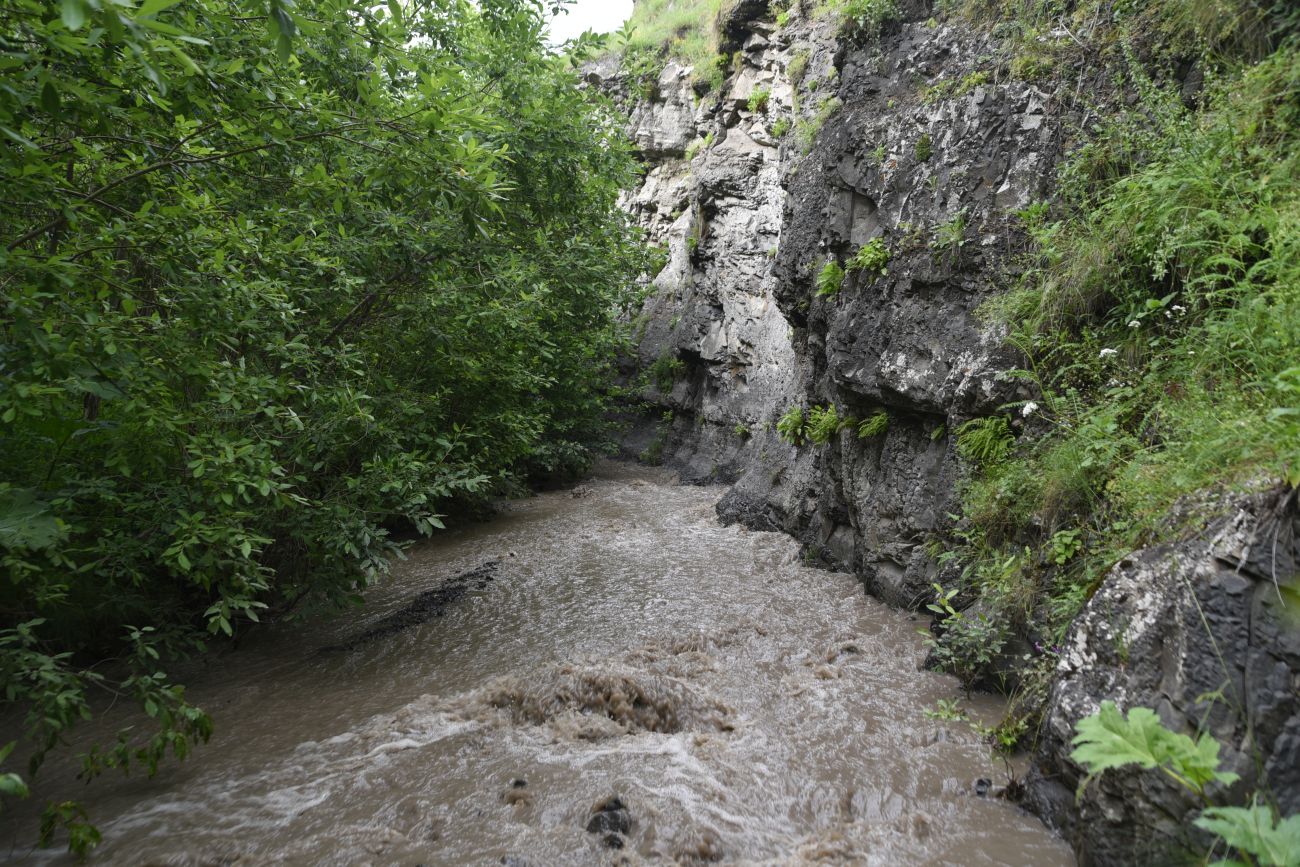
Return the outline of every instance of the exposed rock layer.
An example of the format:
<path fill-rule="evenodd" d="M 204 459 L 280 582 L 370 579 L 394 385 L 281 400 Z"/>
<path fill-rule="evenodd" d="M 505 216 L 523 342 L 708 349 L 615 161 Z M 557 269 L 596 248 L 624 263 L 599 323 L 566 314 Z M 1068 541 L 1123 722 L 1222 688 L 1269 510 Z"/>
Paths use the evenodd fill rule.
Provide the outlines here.
<path fill-rule="evenodd" d="M 916 605 L 934 574 L 920 547 L 950 510 L 957 463 L 949 432 L 964 420 L 1017 398 L 1014 383 L 998 376 L 1012 364 L 1001 343 L 974 315 L 1020 242 L 1015 211 L 1044 196 L 1060 147 L 1060 118 L 1051 113 L 1051 96 L 1024 82 L 988 83 L 979 68 L 991 48 L 988 38 L 958 26 L 909 22 L 862 46 L 842 45 L 834 21 L 797 20 L 781 30 L 755 19 L 722 96 L 685 110 L 692 98 L 689 72 L 671 63 L 658 80 L 655 99 L 630 109 L 632 136 L 649 164 L 644 183 L 627 204 L 669 254 L 641 316 L 640 367 L 671 364 L 678 374 L 670 388 L 647 387 L 644 397 L 674 413 L 669 428 L 657 417 L 628 440 L 635 452 L 660 438 L 664 460 L 692 480 L 725 479 L 736 484 L 720 508 L 724 519 L 789 530 L 828 562 L 857 571 L 877 595 L 899 605 Z M 831 405 L 862 419 L 883 409 L 891 419 L 886 434 L 862 440 L 849 428 L 823 448 L 796 448 L 778 438 L 774 424 L 787 408 Z M 843 265 L 875 238 L 891 252 L 887 274 L 851 272 L 838 294 L 817 296 L 816 275 L 829 260 Z M 956 97 L 924 100 L 927 84 L 969 83 Z M 778 138 L 783 117 L 795 127 Z"/>
<path fill-rule="evenodd" d="M 1294 596 L 1286 607 L 1283 588 L 1300 574 L 1300 518 L 1287 495 L 1255 495 L 1229 507 L 1226 515 L 1192 538 L 1139 551 L 1117 565 L 1076 622 L 1060 660 L 1029 790 L 1034 810 L 1065 831 L 1087 864 L 1185 863 L 1213 842 L 1190 824 L 1202 804 L 1163 774 L 1130 769 L 1111 771 L 1090 783 L 1076 803 L 1076 791 L 1084 773 L 1067 758 L 1076 720 L 1096 711 L 1101 700 L 1112 699 L 1122 708 L 1153 707 L 1175 731 L 1209 731 L 1222 745 L 1222 766 L 1243 778 L 1229 790 L 1213 792 L 1217 803 L 1243 803 L 1257 788 L 1272 795 L 1283 815 L 1300 813 L 1300 631 L 1296 628 Z"/>

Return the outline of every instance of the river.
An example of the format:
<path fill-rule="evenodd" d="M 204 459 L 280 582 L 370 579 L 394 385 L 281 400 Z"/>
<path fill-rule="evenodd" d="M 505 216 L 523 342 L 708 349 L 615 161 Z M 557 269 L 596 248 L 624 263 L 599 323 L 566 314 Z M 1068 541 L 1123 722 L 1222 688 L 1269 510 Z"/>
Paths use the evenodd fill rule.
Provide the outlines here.
<path fill-rule="evenodd" d="M 794 540 L 717 524 L 713 509 L 722 489 L 680 486 L 664 471 L 608 463 L 580 487 L 508 503 L 492 522 L 455 529 L 417 546 L 361 609 L 344 617 L 266 631 L 189 676 L 191 698 L 215 716 L 217 735 L 183 764 L 172 763 L 153 779 L 106 778 L 68 794 L 82 798 L 105 837 L 90 863 L 132 865 L 557 865 L 671 863 L 930 865 L 1073 865 L 1068 848 L 1032 817 L 1003 801 L 975 793 L 978 779 L 1004 784 L 1008 773 L 968 723 L 931 718 L 925 711 L 961 695 L 953 678 L 920 670 L 923 620 L 876 603 L 852 576 L 803 567 Z M 30 850 L 31 818 L 9 816 L 10 860 L 21 863 L 72 863 L 65 854 Z M 993 723 L 1002 705 L 988 696 L 964 703 L 974 719 Z M 42 788 L 61 788 L 58 767 Z"/>

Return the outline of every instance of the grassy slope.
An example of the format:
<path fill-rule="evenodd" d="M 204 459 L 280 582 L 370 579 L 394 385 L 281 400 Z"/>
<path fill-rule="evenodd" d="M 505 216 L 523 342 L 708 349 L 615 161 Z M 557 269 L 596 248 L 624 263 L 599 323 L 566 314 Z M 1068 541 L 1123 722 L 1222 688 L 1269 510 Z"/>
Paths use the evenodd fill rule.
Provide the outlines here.
<path fill-rule="evenodd" d="M 1129 551 L 1180 530 L 1169 523 L 1175 505 L 1195 492 L 1254 483 L 1300 483 L 1300 54 L 1294 48 L 1294 21 L 1269 35 L 1276 22 L 1251 17 L 1246 3 L 1150 2 L 1131 4 L 1128 18 L 1097 2 L 1079 4 L 1070 20 L 985 9 L 1021 27 L 1013 68 L 1043 76 L 1078 49 L 1102 54 L 1121 79 L 1116 90 L 1137 95 L 1135 106 L 1102 122 L 1067 161 L 1059 180 L 1059 201 L 1023 212 L 1033 243 L 1026 273 L 1015 288 L 986 307 L 986 315 L 1007 325 L 1028 363 L 1020 375 L 1036 386 L 1042 397 L 959 429 L 958 446 L 978 466 L 962 490 L 963 528 L 943 555 L 964 565 L 960 591 L 994 613 L 995 644 L 1014 630 L 1048 647 L 1057 642 L 1113 563 Z M 1028 663 L 1017 707 L 1000 732 L 1008 744 L 1030 729 L 1055 661 L 1050 651 Z M 954 668 L 987 653 L 989 624 L 957 614 L 941 643 Z M 1186 107 L 1170 74 L 1176 60 L 1190 55 L 1214 71 L 1194 108 Z M 1041 35 L 1062 23 L 1087 44 L 1055 47 Z M 1015 441 L 1007 417 L 1022 417 L 1027 434 Z M 1160 35 L 1144 48 L 1141 33 Z M 1186 522 L 1206 518 L 1191 509 Z"/>
<path fill-rule="evenodd" d="M 715 22 L 724 0 L 639 0 L 623 33 L 624 69 L 647 85 L 656 78 L 666 58 L 674 59 L 685 65 L 693 67 L 695 80 L 713 90 L 719 89 L 722 81 L 722 70 L 717 46 Z"/>

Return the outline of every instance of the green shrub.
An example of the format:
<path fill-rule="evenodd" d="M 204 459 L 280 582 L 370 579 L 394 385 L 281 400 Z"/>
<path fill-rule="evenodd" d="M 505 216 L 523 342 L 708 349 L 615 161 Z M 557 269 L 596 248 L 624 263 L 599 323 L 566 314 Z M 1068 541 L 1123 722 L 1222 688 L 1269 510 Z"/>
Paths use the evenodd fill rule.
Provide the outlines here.
<path fill-rule="evenodd" d="M 788 133 L 792 126 L 792 121 L 787 117 L 782 117 L 772 124 L 770 132 L 773 137 L 778 139 L 782 138 Z"/>
<path fill-rule="evenodd" d="M 879 276 L 887 273 L 887 267 L 891 254 L 882 237 L 876 237 L 861 246 L 855 255 L 849 262 L 847 266 L 847 272 L 862 272 L 870 276 Z"/>
<path fill-rule="evenodd" d="M 845 271 L 834 259 L 826 263 L 819 272 L 816 279 L 816 294 L 820 297 L 832 296 L 838 293 L 842 287 L 845 276 Z"/>
<path fill-rule="evenodd" d="M 823 14 L 830 12 L 838 12 L 847 28 L 859 33 L 873 38 L 878 36 L 885 23 L 896 20 L 901 16 L 896 0 L 822 0 L 819 11 Z"/>
<path fill-rule="evenodd" d="M 810 60 L 810 56 L 807 50 L 798 50 L 791 58 L 788 64 L 786 72 L 793 86 L 797 89 L 806 74 L 808 66 Z"/>
<path fill-rule="evenodd" d="M 685 371 L 685 363 L 667 350 L 658 357 L 647 370 L 649 378 L 659 392 L 666 394 L 671 391 L 675 382 Z"/>
<path fill-rule="evenodd" d="M 936 227 L 931 245 L 931 249 L 951 260 L 956 260 L 965 244 L 967 227 L 966 212 L 963 208 L 949 220 Z"/>
<path fill-rule="evenodd" d="M 929 160 L 932 154 L 932 141 L 929 133 L 923 133 L 917 140 L 914 146 L 914 155 L 917 162 L 924 162 Z"/>
<path fill-rule="evenodd" d="M 797 447 L 803 445 L 807 436 L 806 421 L 804 411 L 798 406 L 788 408 L 777 422 L 776 429 L 780 437 L 787 442 Z"/>
<path fill-rule="evenodd" d="M 939 669 L 955 676 L 969 696 L 1001 652 L 1009 633 L 1008 624 L 983 612 L 958 611 L 952 604 L 958 590 L 946 590 L 938 584 L 933 584 L 937 600 L 926 607 L 938 618 L 943 632 L 937 639 L 925 630 L 921 630 L 933 661 Z"/>
<path fill-rule="evenodd" d="M 761 113 L 766 112 L 770 98 L 770 90 L 765 88 L 761 88 L 754 91 L 749 98 L 747 104 L 749 111 L 756 113 Z"/>
<path fill-rule="evenodd" d="M 620 60 L 620 69 L 640 98 L 644 100 L 651 100 L 658 97 L 658 79 L 665 65 L 664 48 L 660 46 L 639 45 L 624 47 Z"/>

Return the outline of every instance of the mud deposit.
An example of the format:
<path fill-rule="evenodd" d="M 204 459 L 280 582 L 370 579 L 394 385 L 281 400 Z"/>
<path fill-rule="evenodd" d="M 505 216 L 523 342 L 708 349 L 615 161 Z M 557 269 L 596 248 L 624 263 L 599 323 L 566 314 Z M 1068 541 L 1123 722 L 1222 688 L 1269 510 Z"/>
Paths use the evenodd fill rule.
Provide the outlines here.
<path fill-rule="evenodd" d="M 1005 802 L 976 794 L 977 780 L 1005 783 L 1005 772 L 967 723 L 930 719 L 924 710 L 958 695 L 953 679 L 920 671 L 922 622 L 874 602 L 852 576 L 804 568 L 789 537 L 718 526 L 713 513 L 720 489 L 675 486 L 667 474 L 607 465 L 594 482 L 514 504 L 490 524 L 449 532 L 417 548 L 358 614 L 262 636 L 190 676 L 191 696 L 214 715 L 219 730 L 209 746 L 153 779 L 103 779 L 84 790 L 55 767 L 37 796 L 81 796 L 105 834 L 92 864 L 373 865 L 723 863 L 918 865 L 1072 865 L 1068 850 L 1035 820 Z M 15 862 L 61 863 L 67 856 L 15 846 L 7 854 Z M 5 838 L 31 842 L 31 816 L 7 816 Z M 978 700 L 967 706 L 973 718 L 993 722 L 1001 709 L 994 700 Z"/>

